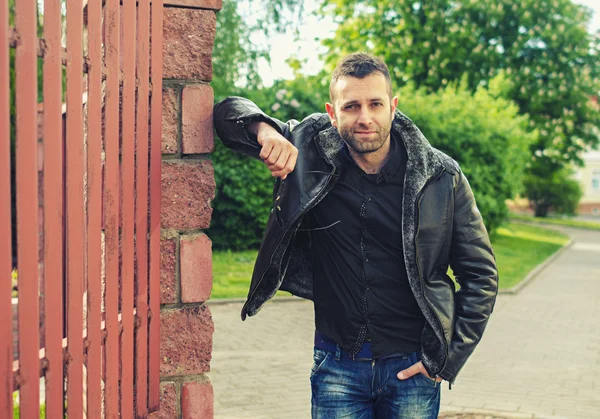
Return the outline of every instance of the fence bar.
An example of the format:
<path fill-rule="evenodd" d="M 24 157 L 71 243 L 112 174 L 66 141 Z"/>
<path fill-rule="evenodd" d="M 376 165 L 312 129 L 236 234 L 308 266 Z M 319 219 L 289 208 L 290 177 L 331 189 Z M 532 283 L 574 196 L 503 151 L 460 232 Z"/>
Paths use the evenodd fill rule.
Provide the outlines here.
<path fill-rule="evenodd" d="M 105 10 L 105 56 L 107 77 L 106 81 L 105 134 L 105 260 L 106 271 L 105 278 L 106 283 L 105 292 L 106 339 L 105 348 L 106 367 L 105 372 L 106 379 L 105 392 L 105 417 L 110 419 L 119 417 L 119 338 L 118 315 L 119 289 L 119 205 L 120 201 L 119 188 L 119 76 L 119 58 L 120 12 L 119 0 L 107 0 Z"/>
<path fill-rule="evenodd" d="M 20 377 L 20 396 L 21 418 L 39 418 L 39 309 L 38 284 L 39 280 L 38 263 L 39 240 L 38 235 L 38 155 L 37 120 L 37 56 L 36 52 L 37 38 L 37 5 L 35 0 L 19 0 L 15 5 L 15 26 L 20 36 L 20 42 L 16 49 L 16 97 L 17 133 L 16 140 L 17 212 L 17 239 L 18 247 L 19 295 L 18 314 Z"/>
<path fill-rule="evenodd" d="M 152 27 L 151 72 L 152 86 L 151 115 L 151 150 L 150 173 L 150 268 L 149 294 L 151 318 L 149 320 L 149 398 L 148 403 L 150 411 L 156 411 L 159 407 L 160 390 L 159 386 L 160 374 L 159 368 L 160 344 L 160 222 L 161 200 L 161 150 L 162 128 L 162 62 L 163 40 L 162 36 L 163 30 L 163 0 L 153 0 L 152 5 Z"/>
<path fill-rule="evenodd" d="M 84 262 L 85 253 L 84 240 L 85 225 L 84 218 L 83 183 L 84 170 L 83 139 L 82 85 L 83 55 L 82 33 L 83 27 L 82 0 L 67 0 L 67 49 L 68 53 L 67 72 L 67 117 L 66 146 L 67 168 L 67 276 L 68 280 L 67 291 L 67 318 L 68 356 L 67 417 L 72 418 L 80 418 L 83 414 L 83 347 L 81 337 L 83 333 L 83 302 Z"/>
<path fill-rule="evenodd" d="M 102 14 L 102 0 L 93 0 L 88 3 L 87 9 L 88 17 L 88 54 L 90 63 L 88 77 L 88 110 L 87 173 L 88 177 L 87 188 L 87 232 L 87 250 L 88 254 L 87 263 L 87 337 L 88 341 L 87 356 L 87 391 L 86 395 L 87 405 L 87 417 L 91 419 L 101 418 L 102 412 L 102 340 L 101 335 L 102 285 L 101 281 L 102 261 L 102 145 Z"/>
<path fill-rule="evenodd" d="M 149 29 L 150 22 L 148 1 L 141 1 L 138 5 L 138 33 L 137 37 L 138 59 L 137 68 L 139 83 L 138 94 L 137 123 L 137 133 L 136 140 L 137 144 L 136 207 L 136 264 L 137 278 L 136 301 L 138 325 L 136 332 L 136 354 L 135 358 L 136 366 L 136 416 L 145 417 L 148 411 L 147 401 L 148 383 L 148 269 L 148 173 L 149 132 L 148 124 L 143 121 L 148 121 L 149 101 Z"/>
<path fill-rule="evenodd" d="M 12 264 L 11 191 L 11 165 L 10 156 L 11 152 L 10 129 L 10 88 L 9 84 L 10 62 L 8 46 L 8 0 L 0 0 L 0 139 L 0 377 L 4 377 L 0 382 L 0 417 L 11 418 L 13 414 L 12 389 L 13 385 L 12 380 L 13 341 L 12 334 L 12 309 L 11 296 L 12 282 L 11 278 Z"/>
<path fill-rule="evenodd" d="M 44 123 L 43 132 L 44 154 L 44 286 L 45 309 L 44 314 L 45 336 L 45 355 L 48 365 L 45 376 L 46 416 L 50 418 L 64 418 L 64 390 L 62 339 L 63 335 L 63 167 L 62 93 L 61 32 L 61 3 L 53 0 L 44 0 L 44 37 L 47 48 L 44 59 L 44 89 Z"/>
<path fill-rule="evenodd" d="M 122 131 L 122 184 L 123 189 L 122 232 L 122 312 L 123 332 L 121 338 L 122 345 L 121 376 L 121 418 L 133 418 L 133 344 L 134 332 L 133 328 L 134 288 L 134 260 L 135 184 L 135 106 L 136 76 L 135 72 L 136 60 L 136 0 L 124 0 L 122 25 L 123 35 L 123 68 Z"/>

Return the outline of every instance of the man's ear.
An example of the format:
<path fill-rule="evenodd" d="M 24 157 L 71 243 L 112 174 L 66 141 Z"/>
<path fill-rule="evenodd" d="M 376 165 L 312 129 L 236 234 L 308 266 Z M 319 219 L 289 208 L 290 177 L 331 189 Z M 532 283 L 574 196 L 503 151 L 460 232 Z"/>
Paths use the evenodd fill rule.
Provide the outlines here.
<path fill-rule="evenodd" d="M 329 103 L 327 103 L 325 104 L 326 110 L 330 118 L 332 125 L 332 126 L 336 127 L 336 121 L 333 104 Z"/>
<path fill-rule="evenodd" d="M 398 100 L 398 96 L 394 96 L 391 100 L 392 112 L 393 114 L 397 108 Z"/>

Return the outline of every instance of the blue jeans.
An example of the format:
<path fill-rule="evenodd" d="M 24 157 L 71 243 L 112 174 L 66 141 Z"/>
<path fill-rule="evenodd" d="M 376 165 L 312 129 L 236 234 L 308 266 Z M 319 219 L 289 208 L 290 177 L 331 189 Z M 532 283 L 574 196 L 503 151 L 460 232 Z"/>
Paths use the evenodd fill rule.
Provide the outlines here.
<path fill-rule="evenodd" d="M 397 373 L 420 361 L 420 353 L 401 354 L 375 360 L 353 360 L 339 349 L 336 353 L 314 348 L 314 363 L 310 377 L 312 392 L 312 419 L 344 418 L 359 419 L 391 419 L 395 418 L 416 419 L 433 419 L 439 416 L 441 384 L 421 374 L 402 380 L 397 379 Z"/>

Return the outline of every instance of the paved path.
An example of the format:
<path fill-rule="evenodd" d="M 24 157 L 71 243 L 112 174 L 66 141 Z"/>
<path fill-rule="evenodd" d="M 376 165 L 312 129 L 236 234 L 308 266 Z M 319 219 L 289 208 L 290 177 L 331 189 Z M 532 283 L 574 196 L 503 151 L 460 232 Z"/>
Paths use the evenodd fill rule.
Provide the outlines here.
<path fill-rule="evenodd" d="M 483 340 L 459 376 L 451 392 L 445 383 L 442 392 L 442 417 L 479 418 L 513 417 L 526 418 L 600 418 L 600 232 L 568 230 L 576 242 L 517 295 L 500 295 Z M 211 305 L 215 326 L 212 371 L 209 375 L 215 390 L 215 415 L 216 419 L 251 418 L 310 418 L 309 370 L 312 363 L 313 312 L 311 302 L 300 301 L 268 303 L 257 316 L 241 322 L 239 315 L 242 304 Z M 463 413 L 476 411 L 480 413 L 469 415 Z"/>

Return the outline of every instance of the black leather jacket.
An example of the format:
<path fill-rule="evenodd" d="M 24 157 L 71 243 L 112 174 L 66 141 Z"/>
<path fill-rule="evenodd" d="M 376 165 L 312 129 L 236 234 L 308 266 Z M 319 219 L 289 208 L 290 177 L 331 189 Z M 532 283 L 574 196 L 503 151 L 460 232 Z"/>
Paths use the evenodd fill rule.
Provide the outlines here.
<path fill-rule="evenodd" d="M 408 156 L 405 178 L 402 211 L 404 257 L 410 286 L 427 321 L 421 338 L 423 364 L 431 376 L 440 376 L 452 383 L 481 338 L 495 302 L 498 278 L 493 250 L 467 180 L 454 160 L 431 146 L 411 120 L 397 110 L 392 126 L 393 133 L 403 140 Z M 261 148 L 253 135 L 244 128 L 251 122 L 262 121 L 268 122 L 299 149 L 296 167 L 284 181 L 276 180 L 271 213 L 255 265 L 247 301 L 242 310 L 242 319 L 255 315 L 279 288 L 303 298 L 312 299 L 312 274 L 310 260 L 310 233 L 301 228 L 303 216 L 327 194 L 335 184 L 339 171 L 343 141 L 336 128 L 332 127 L 326 114 L 314 114 L 299 122 L 294 120 L 284 123 L 266 115 L 252 102 L 244 98 L 230 97 L 214 107 L 214 121 L 217 134 L 227 147 L 257 158 Z M 460 287 L 457 292 L 454 283 L 447 274 L 448 266 L 452 269 Z"/>

